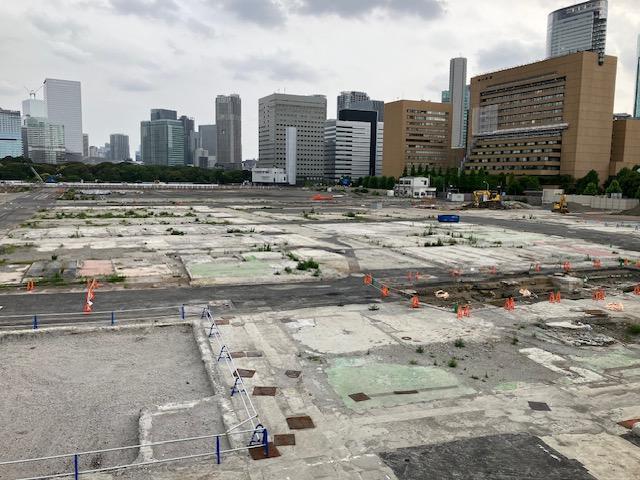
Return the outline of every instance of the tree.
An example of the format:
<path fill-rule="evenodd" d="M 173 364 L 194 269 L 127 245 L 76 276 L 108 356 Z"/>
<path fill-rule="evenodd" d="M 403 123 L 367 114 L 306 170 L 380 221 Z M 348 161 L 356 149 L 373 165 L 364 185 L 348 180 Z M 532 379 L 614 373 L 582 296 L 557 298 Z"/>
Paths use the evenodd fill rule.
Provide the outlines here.
<path fill-rule="evenodd" d="M 391 177 L 387 177 L 386 189 L 388 190 L 392 190 L 395 186 L 396 182 L 396 179 L 395 178 L 390 176 Z"/>
<path fill-rule="evenodd" d="M 379 184 L 378 177 L 372 176 L 374 177 L 370 177 L 369 182 L 369 188 L 374 189 L 375 189 L 379 188 Z"/>
<path fill-rule="evenodd" d="M 419 176 L 423 176 L 424 172 L 424 168 L 422 164 L 420 164 L 417 169 L 417 175 Z"/>
<path fill-rule="evenodd" d="M 593 196 L 598 194 L 598 187 L 596 183 L 592 182 L 590 182 L 585 188 L 582 193 L 584 195 L 591 195 Z"/>
<path fill-rule="evenodd" d="M 405 177 L 408 175 L 407 168 L 407 167 L 405 164 L 403 171 L 402 176 Z"/>
<path fill-rule="evenodd" d="M 617 194 L 622 193 L 622 189 L 618 180 L 614 179 L 609 185 L 606 190 L 607 195 L 608 194 Z"/>
<path fill-rule="evenodd" d="M 416 168 L 414 164 L 412 164 L 411 167 L 410 171 L 410 175 L 411 177 L 415 177 L 416 175 Z"/>
<path fill-rule="evenodd" d="M 371 177 L 369 176 L 365 176 L 362 182 L 362 186 L 365 188 L 369 188 L 370 182 Z"/>
<path fill-rule="evenodd" d="M 591 170 L 582 178 L 576 181 L 576 189 L 577 193 L 582 194 L 586 194 L 584 191 L 590 183 L 594 183 L 596 186 L 596 190 L 600 183 L 598 174 L 595 170 Z"/>

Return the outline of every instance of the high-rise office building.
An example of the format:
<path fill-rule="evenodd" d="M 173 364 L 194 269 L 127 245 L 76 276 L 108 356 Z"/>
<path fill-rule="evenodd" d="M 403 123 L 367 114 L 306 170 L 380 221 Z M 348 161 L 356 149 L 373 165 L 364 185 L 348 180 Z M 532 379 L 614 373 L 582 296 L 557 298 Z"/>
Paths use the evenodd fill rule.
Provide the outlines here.
<path fill-rule="evenodd" d="M 47 118 L 47 108 L 46 104 L 44 100 L 36 99 L 35 96 L 22 101 L 22 113 L 23 117 L 28 117 Z"/>
<path fill-rule="evenodd" d="M 27 140 L 27 156 L 32 162 L 39 163 L 59 164 L 65 162 L 66 153 L 64 131 L 64 125 L 49 122 L 46 118 L 29 116 L 24 119 L 24 128 Z"/>
<path fill-rule="evenodd" d="M 592 51 L 598 53 L 600 62 L 604 60 L 606 41 L 608 6 L 608 0 L 592 0 L 553 11 L 548 17 L 547 36 L 547 58 L 550 58 L 582 51 Z"/>
<path fill-rule="evenodd" d="M 307 96 L 283 94 L 276 93 L 259 99 L 259 168 L 286 168 L 286 127 L 295 127 L 297 131 L 297 154 L 296 171 L 298 181 L 311 180 L 321 180 L 325 177 L 324 160 L 324 125 L 326 120 L 327 102 L 325 95 L 315 95 Z"/>
<path fill-rule="evenodd" d="M 216 96 L 216 118 L 217 140 L 217 165 L 227 169 L 242 169 L 241 105 L 241 101 L 240 96 L 236 94 L 226 96 L 222 95 Z"/>
<path fill-rule="evenodd" d="M 640 118 L 640 34 L 638 37 L 638 41 L 636 59 L 636 78 L 635 93 L 634 116 L 636 118 Z"/>
<path fill-rule="evenodd" d="M 384 122 L 384 101 L 376 100 L 371 100 L 368 94 L 364 92 L 352 91 L 343 91 L 337 98 L 337 115 L 341 111 L 347 109 L 355 110 L 376 111 L 378 114 L 378 121 Z"/>
<path fill-rule="evenodd" d="M 336 120 L 328 120 L 325 124 L 325 173 L 327 180 L 338 181 L 345 176 L 353 180 L 369 176 L 372 155 L 375 163 L 376 150 L 371 151 L 372 123 L 367 122 Z M 373 136 L 377 133 L 374 129 Z"/>
<path fill-rule="evenodd" d="M 464 148 L 467 144 L 468 132 L 469 113 L 470 103 L 470 85 L 466 85 L 464 91 L 464 103 L 463 126 L 462 128 L 463 132 L 463 136 Z M 442 103 L 451 103 L 451 95 L 449 90 L 443 90 L 441 95 Z"/>
<path fill-rule="evenodd" d="M 110 147 L 109 155 L 109 159 L 115 162 L 122 162 L 130 159 L 129 139 L 128 135 L 120 134 L 111 134 L 109 143 Z"/>
<path fill-rule="evenodd" d="M 21 122 L 21 116 L 20 111 L 7 110 L 0 108 L 0 159 L 8 156 L 15 157 L 19 157 L 23 155 L 22 133 Z"/>
<path fill-rule="evenodd" d="M 185 165 L 184 148 L 184 130 L 182 122 L 176 119 L 159 118 L 158 112 L 173 112 L 174 115 L 167 115 L 176 117 L 175 112 L 167 110 L 153 109 L 151 116 L 156 120 L 144 121 L 141 122 L 141 159 L 144 164 L 148 165 L 181 166 Z"/>
<path fill-rule="evenodd" d="M 464 136 L 465 98 L 465 94 L 467 82 L 467 59 L 462 57 L 450 59 L 450 72 L 449 91 L 451 107 L 451 123 L 452 127 L 451 144 L 451 148 L 464 148 L 466 144 Z"/>
<path fill-rule="evenodd" d="M 405 167 L 409 170 L 413 167 L 445 168 L 449 166 L 451 161 L 451 104 L 422 101 L 401 100 L 385 104 L 384 151 L 383 175 L 397 177 L 401 176 Z"/>
<path fill-rule="evenodd" d="M 352 122 L 363 122 L 369 124 L 369 157 L 368 168 L 365 174 L 355 178 L 362 176 L 376 176 L 381 174 L 382 160 L 382 141 L 378 139 L 383 127 L 383 123 L 378 120 L 377 112 L 369 110 L 359 110 L 345 109 L 338 112 L 338 120 Z"/>
<path fill-rule="evenodd" d="M 179 119 L 182 123 L 184 131 L 184 149 L 185 165 L 194 165 L 194 153 L 197 146 L 196 139 L 195 124 L 194 119 L 183 115 Z"/>
<path fill-rule="evenodd" d="M 444 103 L 449 103 L 451 102 L 451 98 L 450 91 L 448 90 L 443 90 L 441 94 L 441 102 Z"/>
<path fill-rule="evenodd" d="M 89 138 L 88 134 L 84 133 L 83 136 L 83 158 L 87 158 L 89 155 Z"/>
<path fill-rule="evenodd" d="M 217 156 L 217 129 L 216 125 L 199 125 L 198 129 L 199 137 L 199 147 L 205 150 L 207 150 L 210 156 Z"/>
<path fill-rule="evenodd" d="M 617 58 L 607 55 L 601 63 L 598 53 L 587 51 L 473 77 L 471 81 L 471 104 L 469 152 L 465 165 L 466 170 L 486 170 L 492 174 L 501 174 L 551 176 L 566 174 L 580 179 L 593 169 L 604 179 L 608 177 L 611 152 L 613 113 Z"/>
<path fill-rule="evenodd" d="M 177 120 L 177 111 L 165 109 L 151 109 L 150 119 L 151 121 L 158 120 Z"/>
<path fill-rule="evenodd" d="M 64 126 L 64 136 L 67 159 L 72 160 L 80 160 L 83 152 L 81 86 L 80 82 L 74 81 L 46 78 L 44 84 L 44 98 L 47 109 L 47 117 L 49 121 L 55 124 L 60 124 Z"/>

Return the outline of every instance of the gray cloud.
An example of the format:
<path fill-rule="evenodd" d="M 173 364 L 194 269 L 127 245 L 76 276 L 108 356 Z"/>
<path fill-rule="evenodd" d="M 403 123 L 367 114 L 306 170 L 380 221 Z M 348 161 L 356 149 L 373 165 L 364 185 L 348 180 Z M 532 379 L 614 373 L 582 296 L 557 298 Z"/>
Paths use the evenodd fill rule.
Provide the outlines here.
<path fill-rule="evenodd" d="M 359 15 L 365 15 L 375 11 L 383 11 L 389 13 L 396 13 L 406 15 L 415 15 L 427 19 L 441 17 L 444 13 L 444 0 L 301 0 L 298 10 L 304 14 L 333 14 L 347 17 Z"/>
<path fill-rule="evenodd" d="M 214 6 L 221 6 L 242 20 L 248 21 L 263 26 L 278 26 L 284 24 L 286 18 L 284 9 L 280 4 L 273 0 L 224 0 L 222 3 L 218 2 L 214 2 Z"/>
<path fill-rule="evenodd" d="M 146 92 L 150 91 L 154 89 L 153 85 L 149 82 L 145 80 L 136 78 L 114 78 L 110 80 L 110 84 L 119 89 L 124 91 L 133 92 Z"/>
<path fill-rule="evenodd" d="M 233 72 L 236 79 L 241 80 L 252 80 L 261 78 L 266 78 L 275 81 L 311 81 L 318 78 L 318 74 L 312 67 L 289 58 L 289 52 L 277 52 L 264 56 L 250 56 L 239 59 L 228 59 L 222 62 L 226 68 Z"/>
<path fill-rule="evenodd" d="M 512 41 L 499 43 L 488 48 L 479 50 L 476 55 L 477 65 L 482 72 L 499 69 L 512 67 L 530 63 L 540 60 L 544 58 L 545 50 L 544 44 L 539 42 L 533 43 L 527 43 L 519 41 L 511 40 Z"/>
<path fill-rule="evenodd" d="M 0 95 L 16 95 L 21 92 L 23 91 L 23 89 L 5 80 L 0 80 Z"/>
<path fill-rule="evenodd" d="M 75 63 L 86 63 L 91 57 L 90 53 L 72 44 L 61 41 L 50 42 L 51 51 L 56 55 L 71 61 Z"/>
<path fill-rule="evenodd" d="M 175 0 L 108 0 L 113 10 L 120 14 L 127 15 L 133 15 L 145 18 L 160 19 L 171 23 L 176 21 L 179 17 L 180 7 Z"/>

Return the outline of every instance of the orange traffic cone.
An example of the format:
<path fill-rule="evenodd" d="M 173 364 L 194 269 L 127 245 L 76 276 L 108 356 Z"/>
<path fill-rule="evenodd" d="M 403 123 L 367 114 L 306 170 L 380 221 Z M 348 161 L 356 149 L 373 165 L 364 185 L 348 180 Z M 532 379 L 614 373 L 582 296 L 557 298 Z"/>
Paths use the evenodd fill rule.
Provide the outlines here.
<path fill-rule="evenodd" d="M 388 287 L 383 285 L 381 289 L 381 294 L 383 298 L 388 297 L 389 293 L 389 291 Z"/>
<path fill-rule="evenodd" d="M 634 294 L 636 295 L 640 295 L 640 285 L 636 285 L 634 288 Z"/>
<path fill-rule="evenodd" d="M 371 285 L 372 283 L 372 276 L 370 274 L 366 274 L 364 278 L 364 284 L 367 285 Z"/>
<path fill-rule="evenodd" d="M 419 297 L 416 295 L 412 297 L 411 304 L 411 308 L 420 308 L 420 304 Z"/>

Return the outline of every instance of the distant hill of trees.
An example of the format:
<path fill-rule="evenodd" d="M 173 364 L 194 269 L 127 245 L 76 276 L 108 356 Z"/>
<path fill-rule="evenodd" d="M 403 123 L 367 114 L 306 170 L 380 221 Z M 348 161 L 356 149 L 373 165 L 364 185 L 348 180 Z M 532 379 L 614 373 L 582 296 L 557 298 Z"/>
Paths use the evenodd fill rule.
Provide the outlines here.
<path fill-rule="evenodd" d="M 43 179 L 54 177 L 56 181 L 78 182 L 79 181 L 92 182 L 96 181 L 101 182 L 181 182 L 210 184 L 214 183 L 221 184 L 241 183 L 246 180 L 251 180 L 251 172 L 245 171 L 227 171 L 216 169 L 207 169 L 185 166 L 176 167 L 145 165 L 140 165 L 129 163 L 111 163 L 107 162 L 94 165 L 90 165 L 82 163 L 67 163 L 58 165 L 33 163 L 21 157 L 6 157 L 0 161 L 0 180 L 13 180 L 32 181 L 36 180 L 30 167 L 34 168 Z"/>

